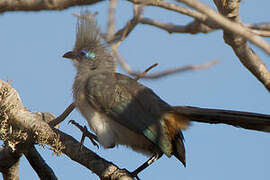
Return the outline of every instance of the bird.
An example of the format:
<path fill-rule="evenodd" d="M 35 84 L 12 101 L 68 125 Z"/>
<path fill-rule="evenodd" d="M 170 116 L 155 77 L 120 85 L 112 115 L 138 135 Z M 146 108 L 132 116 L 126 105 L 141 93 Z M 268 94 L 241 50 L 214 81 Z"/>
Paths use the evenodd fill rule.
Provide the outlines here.
<path fill-rule="evenodd" d="M 123 145 L 129 147 L 135 151 L 150 156 L 149 160 L 133 171 L 134 177 L 153 162 L 158 159 L 164 154 L 169 157 L 174 156 L 186 167 L 184 140 L 181 130 L 185 129 L 189 126 L 189 122 L 188 118 L 174 110 L 174 108 L 164 101 L 149 88 L 143 85 L 136 80 L 125 75 L 116 72 L 116 66 L 115 61 L 102 38 L 102 34 L 93 15 L 88 10 L 80 13 L 77 24 L 76 41 L 73 50 L 66 53 L 62 57 L 71 59 L 77 71 L 73 85 L 73 95 L 75 106 L 87 121 L 91 129 L 95 134 L 99 143 L 105 148 L 112 148 L 119 145 Z"/>
<path fill-rule="evenodd" d="M 107 47 L 100 29 L 98 27 L 95 19 L 95 15 L 86 10 L 81 12 L 77 24 L 76 41 L 73 50 L 66 53 L 62 57 L 71 59 L 77 71 L 73 85 L 73 96 L 75 106 L 87 121 L 97 140 L 104 148 L 112 148 L 122 144 L 138 152 L 151 157 L 147 161 L 130 173 L 135 177 L 143 170 L 160 158 L 164 154 L 168 157 L 175 156 L 186 167 L 186 162 L 183 130 L 187 129 L 192 121 L 215 123 L 223 123 L 239 127 L 270 132 L 270 115 L 246 112 L 226 110 L 210 109 L 187 106 L 171 106 L 154 93 L 154 91 L 138 82 L 136 78 L 134 79 L 128 76 L 116 72 L 116 64 L 110 52 Z"/>

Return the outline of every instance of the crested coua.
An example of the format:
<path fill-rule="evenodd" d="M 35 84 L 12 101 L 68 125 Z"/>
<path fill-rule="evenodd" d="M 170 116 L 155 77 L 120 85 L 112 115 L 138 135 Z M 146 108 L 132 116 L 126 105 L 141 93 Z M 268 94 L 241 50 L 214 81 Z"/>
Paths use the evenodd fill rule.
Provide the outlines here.
<path fill-rule="evenodd" d="M 139 172 L 164 154 L 169 157 L 174 156 L 178 159 L 185 165 L 185 151 L 181 129 L 187 128 L 189 122 L 187 118 L 177 112 L 150 89 L 144 86 L 135 80 L 125 75 L 116 72 L 116 66 L 112 56 L 102 41 L 101 33 L 96 23 L 94 16 L 87 11 L 81 13 L 77 26 L 76 42 L 73 50 L 66 53 L 63 57 L 71 59 L 77 70 L 77 72 L 73 86 L 73 94 L 76 108 L 78 109 L 87 121 L 91 129 L 96 135 L 99 143 L 105 148 L 112 148 L 118 145 L 124 145 L 129 147 L 138 152 L 152 156 L 147 162 L 134 171 L 133 175 L 137 175 Z"/>

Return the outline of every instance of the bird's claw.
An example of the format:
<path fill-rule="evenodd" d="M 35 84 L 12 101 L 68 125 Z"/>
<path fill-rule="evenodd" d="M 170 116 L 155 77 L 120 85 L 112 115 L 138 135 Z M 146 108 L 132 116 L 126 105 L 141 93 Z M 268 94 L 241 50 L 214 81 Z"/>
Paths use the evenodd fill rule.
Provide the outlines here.
<path fill-rule="evenodd" d="M 99 146 L 96 142 L 96 141 L 98 142 L 96 135 L 93 134 L 89 132 L 86 126 L 83 127 L 78 123 L 73 120 L 71 120 L 67 123 L 70 123 L 74 125 L 78 128 L 80 129 L 83 134 L 82 135 L 81 142 L 80 140 L 81 144 L 81 148 L 80 146 L 81 149 L 85 138 L 86 137 L 88 137 L 92 143 L 92 144 L 98 148 L 99 148 Z"/>

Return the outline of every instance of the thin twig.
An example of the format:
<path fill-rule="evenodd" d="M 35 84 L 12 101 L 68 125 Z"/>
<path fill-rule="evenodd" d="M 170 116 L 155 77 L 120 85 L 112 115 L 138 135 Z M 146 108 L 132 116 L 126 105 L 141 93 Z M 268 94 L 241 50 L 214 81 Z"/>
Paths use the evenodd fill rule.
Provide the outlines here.
<path fill-rule="evenodd" d="M 155 79 L 163 77 L 177 73 L 189 71 L 194 70 L 200 70 L 208 68 L 218 63 L 219 61 L 218 59 L 214 59 L 214 60 L 198 65 L 190 65 L 173 69 L 166 70 L 161 72 L 149 74 L 150 75 L 146 75 L 143 77 L 141 78 L 148 79 Z M 131 75 L 136 76 L 141 73 L 136 72 L 132 72 Z"/>
<path fill-rule="evenodd" d="M 106 39 L 107 41 L 112 38 L 113 35 L 115 31 L 115 11 L 117 3 L 117 0 L 112 0 L 110 1 L 109 10 L 108 21 L 108 25 Z"/>
<path fill-rule="evenodd" d="M 154 64 L 149 67 L 144 71 L 142 73 L 138 74 L 136 78 L 133 79 L 137 81 L 146 75 L 148 71 L 157 66 L 159 64 L 157 63 Z"/>
<path fill-rule="evenodd" d="M 70 120 L 69 123 L 73 124 L 75 126 L 80 129 L 80 130 L 83 134 L 81 140 L 81 144 L 83 144 L 84 138 L 87 137 L 89 138 L 94 146 L 98 146 L 96 147 L 99 148 L 99 146 L 95 141 L 99 142 L 98 141 L 97 136 L 93 134 L 88 131 L 86 126 L 83 127 L 78 123 L 73 120 Z"/>
<path fill-rule="evenodd" d="M 195 18 L 203 22 L 205 22 L 207 20 L 207 16 L 202 13 L 198 12 L 198 11 L 187 8 L 171 3 L 164 1 L 158 0 L 146 0 L 148 1 L 142 0 L 127 0 L 135 4 L 140 4 L 146 6 L 154 6 L 162 8 L 176 12 L 182 14 Z"/>
<path fill-rule="evenodd" d="M 120 44 L 129 34 L 135 27 L 138 23 L 139 20 L 142 15 L 144 7 L 145 6 L 138 5 L 134 5 L 133 8 L 133 18 L 127 22 L 125 26 L 121 29 L 116 32 L 113 37 L 110 37 L 113 39 L 108 39 L 107 43 L 112 44 L 114 43 L 117 49 Z"/>
<path fill-rule="evenodd" d="M 74 110 L 75 106 L 75 104 L 73 103 L 69 105 L 62 114 L 52 121 L 50 122 L 49 123 L 50 126 L 54 126 L 60 123 Z"/>
<path fill-rule="evenodd" d="M 270 31 L 268 30 L 261 30 L 253 29 L 249 28 L 250 31 L 255 34 L 259 36 L 266 37 L 270 37 Z"/>
<path fill-rule="evenodd" d="M 155 79 L 159 78 L 176 73 L 178 73 L 193 70 L 199 70 L 208 68 L 218 63 L 219 62 L 218 58 L 200 65 L 190 65 L 173 69 L 166 70 L 158 73 L 149 74 L 142 77 L 140 78 L 147 79 Z M 120 63 L 120 64 L 124 69 L 129 74 L 133 76 L 137 76 L 141 74 L 143 72 L 138 72 L 133 70 L 128 64 L 121 56 L 119 52 L 116 49 L 113 53 Z"/>
<path fill-rule="evenodd" d="M 270 23 L 268 22 L 269 23 L 264 23 L 250 24 L 246 24 L 245 26 L 252 29 L 261 30 L 270 31 Z"/>
<path fill-rule="evenodd" d="M 157 20 L 155 20 L 148 18 L 141 18 L 138 23 L 145 24 L 157 27 L 166 31 L 169 33 L 188 33 L 192 34 L 201 33 L 208 33 L 213 31 L 216 29 L 213 29 L 197 20 L 195 20 L 190 23 L 186 25 L 175 25 L 171 23 L 164 23 Z"/>

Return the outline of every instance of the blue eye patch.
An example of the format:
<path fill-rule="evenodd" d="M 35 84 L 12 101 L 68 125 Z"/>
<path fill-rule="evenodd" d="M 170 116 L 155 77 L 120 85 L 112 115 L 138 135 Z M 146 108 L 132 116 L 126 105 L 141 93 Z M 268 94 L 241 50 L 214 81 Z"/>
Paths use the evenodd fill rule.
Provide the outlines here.
<path fill-rule="evenodd" d="M 82 50 L 81 51 L 84 56 L 84 57 L 88 58 L 93 59 L 96 57 L 95 53 L 91 52 L 92 51 L 88 51 L 84 49 Z"/>

